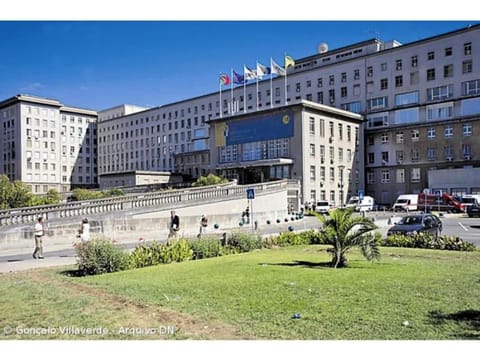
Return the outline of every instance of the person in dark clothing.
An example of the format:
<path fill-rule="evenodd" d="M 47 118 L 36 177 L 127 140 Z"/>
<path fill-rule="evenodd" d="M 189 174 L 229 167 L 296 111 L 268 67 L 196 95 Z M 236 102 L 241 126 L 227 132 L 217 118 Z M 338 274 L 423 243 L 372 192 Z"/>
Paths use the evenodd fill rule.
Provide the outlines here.
<path fill-rule="evenodd" d="M 168 237 L 169 239 L 173 237 L 173 238 L 177 239 L 178 237 L 178 233 L 180 229 L 180 219 L 178 215 L 177 216 L 174 210 L 171 211 L 170 224 L 170 232 Z"/>

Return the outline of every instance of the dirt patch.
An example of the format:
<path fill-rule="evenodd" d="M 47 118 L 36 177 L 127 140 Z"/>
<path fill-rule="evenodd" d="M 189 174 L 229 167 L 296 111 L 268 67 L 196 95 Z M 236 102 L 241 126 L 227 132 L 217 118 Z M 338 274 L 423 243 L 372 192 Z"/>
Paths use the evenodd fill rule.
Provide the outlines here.
<path fill-rule="evenodd" d="M 254 339 L 254 337 L 240 333 L 233 325 L 210 321 L 200 320 L 190 315 L 166 308 L 162 306 L 146 304 L 128 299 L 118 295 L 113 294 L 103 289 L 81 283 L 75 282 L 73 279 L 63 278 L 51 272 L 53 270 L 37 271 L 27 271 L 20 273 L 28 279 L 41 282 L 47 282 L 60 288 L 67 289 L 76 298 L 81 298 L 82 296 L 91 297 L 97 299 L 98 308 L 90 309 L 84 311 L 85 315 L 98 311 L 107 311 L 112 314 L 112 325 L 116 322 L 123 327 L 136 328 L 148 328 L 162 326 L 175 326 L 175 334 L 173 338 L 182 339 L 208 339 L 217 340 Z M 164 336 L 163 339 L 170 339 Z"/>

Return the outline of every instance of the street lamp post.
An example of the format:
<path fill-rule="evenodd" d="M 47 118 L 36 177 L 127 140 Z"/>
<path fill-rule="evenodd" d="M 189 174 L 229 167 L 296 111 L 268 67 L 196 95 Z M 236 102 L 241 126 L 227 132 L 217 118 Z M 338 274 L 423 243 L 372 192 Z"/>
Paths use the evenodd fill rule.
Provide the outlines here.
<path fill-rule="evenodd" d="M 344 165 L 340 165 L 338 166 L 339 172 L 339 182 L 338 186 L 340 189 L 340 203 L 342 209 L 343 207 L 343 196 L 344 198 L 343 189 L 344 184 L 343 177 L 343 171 L 345 167 Z"/>

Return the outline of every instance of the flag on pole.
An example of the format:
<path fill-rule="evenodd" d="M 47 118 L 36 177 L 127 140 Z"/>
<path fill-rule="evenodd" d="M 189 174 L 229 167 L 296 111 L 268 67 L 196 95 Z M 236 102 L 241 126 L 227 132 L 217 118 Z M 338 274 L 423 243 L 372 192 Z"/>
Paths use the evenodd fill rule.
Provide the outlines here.
<path fill-rule="evenodd" d="M 256 71 L 257 73 L 257 77 L 261 79 L 264 76 L 271 73 L 271 69 L 270 68 L 263 65 L 257 62 L 257 67 Z"/>
<path fill-rule="evenodd" d="M 230 84 L 230 77 L 228 75 L 224 74 L 220 74 L 220 84 L 222 85 L 226 85 Z"/>
<path fill-rule="evenodd" d="M 244 65 L 244 76 L 245 80 L 253 80 L 257 78 L 257 74 L 252 70 L 248 68 L 248 67 Z"/>
<path fill-rule="evenodd" d="M 272 74 L 276 74 L 281 76 L 285 76 L 286 74 L 286 72 L 284 68 L 283 68 L 279 65 L 271 58 L 271 72 Z"/>
<path fill-rule="evenodd" d="M 295 65 L 295 61 L 294 60 L 291 56 L 285 55 L 285 69 L 286 69 L 291 66 L 294 66 Z"/>
<path fill-rule="evenodd" d="M 239 74 L 234 71 L 232 71 L 232 79 L 233 84 L 241 84 L 241 85 L 245 83 L 245 79 L 244 76 Z"/>

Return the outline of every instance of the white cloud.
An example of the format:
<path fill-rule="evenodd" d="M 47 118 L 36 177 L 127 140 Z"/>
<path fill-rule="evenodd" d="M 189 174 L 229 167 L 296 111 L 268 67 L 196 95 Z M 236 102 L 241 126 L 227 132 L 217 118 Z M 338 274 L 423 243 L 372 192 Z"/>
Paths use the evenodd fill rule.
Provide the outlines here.
<path fill-rule="evenodd" d="M 34 82 L 34 83 L 27 84 L 27 85 L 21 88 L 21 91 L 34 91 L 42 89 L 46 87 L 47 86 L 43 84 L 38 82 Z"/>

